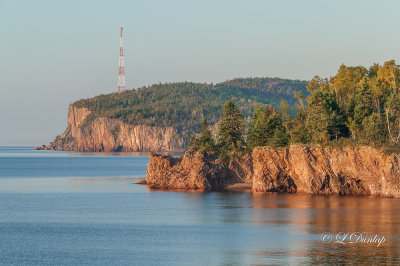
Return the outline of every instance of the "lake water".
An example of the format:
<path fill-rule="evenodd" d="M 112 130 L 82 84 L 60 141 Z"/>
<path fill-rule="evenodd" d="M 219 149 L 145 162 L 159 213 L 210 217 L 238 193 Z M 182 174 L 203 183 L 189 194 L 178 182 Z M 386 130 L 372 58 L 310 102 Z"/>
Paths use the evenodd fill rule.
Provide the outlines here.
<path fill-rule="evenodd" d="M 387 198 L 326 196 L 247 193 L 192 193 L 153 191 L 135 183 L 145 176 L 148 157 L 135 154 L 78 153 L 43 151 L 35 151 L 30 147 L 0 147 L 0 265 L 177 265 L 272 264 L 293 264 L 316 263 L 340 264 L 345 263 L 374 264 L 379 263 L 400 264 L 400 200 Z M 361 239 L 371 239 L 369 244 Z"/>

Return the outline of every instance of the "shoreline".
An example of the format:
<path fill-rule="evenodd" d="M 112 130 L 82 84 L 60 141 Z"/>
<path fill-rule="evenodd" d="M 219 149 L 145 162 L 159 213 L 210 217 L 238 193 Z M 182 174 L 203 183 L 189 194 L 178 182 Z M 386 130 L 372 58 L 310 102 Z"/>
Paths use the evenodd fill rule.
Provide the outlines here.
<path fill-rule="evenodd" d="M 377 197 L 400 198 L 400 163 L 396 155 L 383 153 L 380 149 L 364 146 L 349 148 L 314 147 L 296 144 L 284 148 L 256 147 L 252 153 L 235 154 L 230 161 L 225 161 L 219 158 L 217 154 L 204 154 L 200 152 L 189 151 L 182 157 L 173 157 L 151 154 L 146 173 L 146 179 L 141 182 L 152 188 L 167 190 L 184 190 L 248 192 L 273 192 L 327 195 L 369 195 Z"/>

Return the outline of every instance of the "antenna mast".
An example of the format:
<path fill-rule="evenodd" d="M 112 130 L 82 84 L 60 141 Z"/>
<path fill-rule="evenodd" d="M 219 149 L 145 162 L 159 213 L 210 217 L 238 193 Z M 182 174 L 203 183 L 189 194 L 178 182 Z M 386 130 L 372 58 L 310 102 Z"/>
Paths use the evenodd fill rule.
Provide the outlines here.
<path fill-rule="evenodd" d="M 122 93 L 121 92 L 125 93 L 125 78 L 124 63 L 123 44 L 123 40 L 122 38 L 123 28 L 121 24 L 120 29 L 120 48 L 119 63 L 118 82 L 118 94 Z"/>

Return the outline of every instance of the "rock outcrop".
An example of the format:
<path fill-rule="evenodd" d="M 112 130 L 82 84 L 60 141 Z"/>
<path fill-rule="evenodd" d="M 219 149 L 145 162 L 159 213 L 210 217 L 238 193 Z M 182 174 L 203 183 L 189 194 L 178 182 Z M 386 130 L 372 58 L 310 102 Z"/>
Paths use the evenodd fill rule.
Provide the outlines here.
<path fill-rule="evenodd" d="M 120 120 L 103 117 L 95 117 L 90 115 L 90 111 L 86 108 L 77 108 L 70 104 L 68 112 L 67 128 L 62 135 L 56 137 L 56 139 L 43 149 L 52 150 L 81 151 L 79 152 L 102 152 L 123 151 L 130 152 L 153 151 L 172 151 L 176 152 L 183 151 L 185 145 L 187 141 L 173 128 L 169 127 L 164 128 L 141 125 L 133 125 L 125 123 Z"/>
<path fill-rule="evenodd" d="M 400 167 L 398 155 L 389 155 L 376 148 L 367 147 L 345 148 L 313 148 L 302 145 L 291 145 L 290 147 L 277 149 L 262 147 L 256 148 L 251 155 L 247 154 L 240 158 L 235 158 L 229 163 L 220 160 L 214 156 L 205 156 L 200 153 L 187 152 L 184 157 L 177 158 L 162 156 L 150 156 L 145 182 L 151 187 L 165 189 L 178 189 L 208 191 L 221 189 L 233 183 L 242 183 L 253 182 L 252 191 L 257 192 L 277 192 L 350 195 L 367 195 L 400 198 Z"/>
<path fill-rule="evenodd" d="M 388 197 L 400 197 L 400 172 L 399 157 L 396 155 L 390 155 L 386 154 L 380 150 L 370 147 L 345 148 L 341 149 L 327 148 L 311 148 L 307 146 L 297 145 L 292 145 L 288 148 L 278 149 L 273 149 L 265 147 L 259 147 L 254 150 L 252 155 L 254 172 L 253 177 L 253 191 L 264 192 L 270 191 L 321 194 L 360 195 L 368 195 Z"/>
<path fill-rule="evenodd" d="M 150 155 L 150 162 L 147 169 L 145 182 L 150 188 L 206 191 L 215 191 L 224 189 L 228 185 L 241 182 L 251 182 L 251 178 L 252 164 L 250 155 L 245 156 L 241 159 L 235 158 L 230 162 L 226 162 L 219 159 L 216 155 L 212 154 L 206 156 L 199 152 L 193 152 L 187 151 L 183 157 L 176 158 L 167 156 L 157 155 Z"/>

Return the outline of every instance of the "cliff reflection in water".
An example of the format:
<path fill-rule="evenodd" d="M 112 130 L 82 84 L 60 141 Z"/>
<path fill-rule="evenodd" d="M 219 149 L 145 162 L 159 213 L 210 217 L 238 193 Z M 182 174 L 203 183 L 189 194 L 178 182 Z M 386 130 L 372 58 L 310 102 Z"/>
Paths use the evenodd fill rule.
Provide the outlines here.
<path fill-rule="evenodd" d="M 400 199 L 365 197 L 316 196 L 303 194 L 251 193 L 214 192 L 208 193 L 189 193 L 148 190 L 147 186 L 134 184 L 145 176 L 148 157 L 138 156 L 100 156 L 92 154 L 78 156 L 63 152 L 35 151 L 30 147 L 0 147 L 0 265 L 41 265 L 51 263 L 57 265 L 108 265 L 123 264 L 154 265 L 239 265 L 270 264 L 277 265 L 318 263 L 343 264 L 347 263 L 370 264 L 386 263 L 399 264 L 400 224 Z M 364 232 L 369 235 L 383 235 L 387 239 L 382 245 L 359 243 L 355 244 L 321 243 L 321 235 L 325 232 L 330 232 L 334 235 L 340 232 Z"/>
<path fill-rule="evenodd" d="M 253 193 L 252 198 L 253 208 L 262 209 L 254 212 L 253 222 L 268 225 L 279 225 L 291 228 L 292 234 L 308 234 L 316 237 L 304 242 L 303 248 L 297 246 L 293 247 L 294 254 L 289 256 L 303 256 L 309 258 L 309 262 L 318 263 L 333 263 L 338 264 L 347 262 L 358 263 L 399 262 L 400 250 L 397 248 L 399 244 L 400 226 L 399 222 L 400 214 L 399 200 L 383 198 L 363 197 L 350 197 L 328 196 L 269 194 L 269 195 Z M 377 243 L 349 243 L 350 234 L 357 232 L 371 236 L 384 236 L 386 241 L 377 248 Z M 332 233 L 332 240 L 326 243 L 321 241 L 321 235 L 326 232 Z M 346 244 L 334 243 L 339 232 L 350 233 L 344 240 L 343 235 L 339 235 L 339 239 Z M 275 255 L 267 251 L 255 253 L 261 256 Z M 357 236 L 353 240 L 357 241 Z"/>
<path fill-rule="evenodd" d="M 335 264 L 348 263 L 400 263 L 400 251 L 398 247 L 400 243 L 400 200 L 390 198 L 323 196 L 300 194 L 259 193 L 182 193 L 188 196 L 191 207 L 196 210 L 193 218 L 199 222 L 211 224 L 233 224 L 238 226 L 237 237 L 225 237 L 227 247 L 232 247 L 232 241 L 242 241 L 237 247 L 224 253 L 225 257 L 224 263 L 241 262 L 246 263 L 249 257 L 253 258 L 251 262 L 272 264 L 277 263 L 331 263 Z M 349 243 L 349 236 L 345 239 L 344 244 L 335 243 L 336 235 L 341 232 L 352 233 L 358 232 L 369 237 L 377 235 L 385 237 L 385 241 L 378 248 L 376 243 Z M 325 243 L 321 241 L 321 235 L 329 231 L 332 235 L 332 240 Z M 224 235 L 224 229 L 217 233 Z"/>

